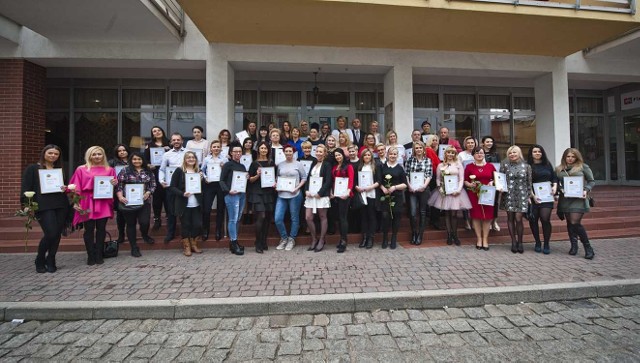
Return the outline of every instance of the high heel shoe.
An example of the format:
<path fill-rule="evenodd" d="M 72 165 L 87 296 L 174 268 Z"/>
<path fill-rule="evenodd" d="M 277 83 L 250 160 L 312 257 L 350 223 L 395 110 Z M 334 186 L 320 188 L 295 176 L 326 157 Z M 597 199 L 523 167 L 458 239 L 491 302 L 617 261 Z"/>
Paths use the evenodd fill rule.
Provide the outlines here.
<path fill-rule="evenodd" d="M 316 246 L 315 247 L 314 252 L 320 252 L 324 248 L 325 242 L 324 240 L 319 240 Z"/>
<path fill-rule="evenodd" d="M 518 252 L 517 246 L 517 242 L 516 241 L 512 241 L 511 244 L 511 252 L 515 254 L 516 253 Z"/>
<path fill-rule="evenodd" d="M 343 240 L 342 239 L 338 245 L 337 249 L 337 253 L 344 253 L 347 247 L 347 245 L 346 241 Z"/>
<path fill-rule="evenodd" d="M 482 245 L 480 245 L 476 244 L 476 248 L 477 250 L 481 250 L 482 249 Z"/>
<path fill-rule="evenodd" d="M 524 252 L 523 242 L 518 242 L 517 245 L 517 252 L 521 254 Z"/>
<path fill-rule="evenodd" d="M 311 244 L 309 248 L 308 247 L 307 251 L 314 251 L 316 248 L 319 242 L 319 240 L 316 240 L 315 242 Z"/>

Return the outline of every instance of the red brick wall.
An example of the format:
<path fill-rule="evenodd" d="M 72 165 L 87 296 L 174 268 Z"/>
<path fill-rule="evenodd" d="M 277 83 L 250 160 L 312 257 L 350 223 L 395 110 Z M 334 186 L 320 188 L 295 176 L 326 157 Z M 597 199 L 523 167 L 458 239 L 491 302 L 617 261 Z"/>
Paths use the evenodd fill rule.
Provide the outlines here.
<path fill-rule="evenodd" d="M 24 166 L 37 161 L 39 152 L 44 145 L 46 78 L 46 69 L 37 65 L 21 59 L 8 59 L 0 61 L 0 142 L 5 150 L 0 187 L 0 216 L 10 216 L 19 206 L 19 198 L 21 177 Z"/>

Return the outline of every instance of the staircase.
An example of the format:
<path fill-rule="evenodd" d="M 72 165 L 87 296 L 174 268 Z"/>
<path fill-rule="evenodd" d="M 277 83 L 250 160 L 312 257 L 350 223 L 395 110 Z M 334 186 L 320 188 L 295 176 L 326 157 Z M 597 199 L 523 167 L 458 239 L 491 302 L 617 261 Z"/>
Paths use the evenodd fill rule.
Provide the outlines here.
<path fill-rule="evenodd" d="M 640 236 L 640 224 L 637 219 L 640 214 L 640 187 L 597 186 L 592 193 L 597 205 L 583 219 L 583 223 L 591 239 L 631 237 Z M 25 236 L 24 219 L 16 217 L 0 218 L 0 253 L 14 253 L 25 252 Z M 398 238 L 399 244 L 405 248 L 423 248 L 446 245 L 446 231 L 429 229 L 425 231 L 423 244 L 419 246 L 409 244 L 411 233 L 405 212 Z M 164 220 L 161 230 L 151 232 L 151 236 L 157 240 L 154 245 L 145 245 L 139 236 L 138 242 L 143 250 L 151 250 L 172 249 L 178 251 L 181 247 L 178 237 L 170 243 L 164 245 L 163 240 L 166 232 Z M 85 251 L 81 230 L 63 238 L 59 250 L 64 251 Z M 490 244 L 503 244 L 511 241 L 506 224 L 506 214 L 501 210 L 499 216 L 500 232 L 492 231 L 490 235 Z M 551 240 L 556 241 L 567 240 L 566 223 L 558 219 L 554 212 L 552 216 L 553 233 Z M 41 227 L 35 222 L 26 243 L 26 252 L 35 252 L 42 234 Z M 248 247 L 253 246 L 253 225 L 241 225 L 239 240 L 241 244 Z M 459 230 L 458 235 L 464 245 L 475 245 L 476 240 L 473 231 L 464 231 L 464 222 L 461 218 L 458 224 Z M 210 239 L 202 245 L 207 248 L 228 247 L 228 238 L 224 238 L 220 241 L 214 241 L 212 229 Z M 275 246 L 280 241 L 273 223 L 270 229 L 269 246 Z M 361 234 L 350 234 L 348 239 L 351 249 L 361 241 Z M 108 222 L 107 229 L 113 238 L 117 238 L 118 234 L 114 219 Z M 524 241 L 534 242 L 527 221 L 525 221 Z M 311 243 L 308 235 L 301 234 L 297 239 L 297 245 L 307 245 Z M 328 235 L 327 243 L 334 246 L 339 240 L 339 235 Z M 373 248 L 378 248 L 382 237 L 379 232 L 375 238 L 376 244 Z M 129 250 L 129 244 L 125 243 L 120 246 L 122 250 Z"/>

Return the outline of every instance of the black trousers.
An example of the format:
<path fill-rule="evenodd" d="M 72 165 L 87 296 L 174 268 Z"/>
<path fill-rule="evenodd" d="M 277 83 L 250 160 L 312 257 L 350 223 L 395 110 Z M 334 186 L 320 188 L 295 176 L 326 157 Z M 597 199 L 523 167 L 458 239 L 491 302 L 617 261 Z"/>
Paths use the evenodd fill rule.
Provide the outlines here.
<path fill-rule="evenodd" d="M 161 218 L 162 207 L 165 202 L 166 195 L 165 188 L 159 183 L 157 175 L 157 171 L 154 171 L 157 186 L 153 194 L 152 202 L 154 219 L 157 218 Z M 166 204 L 165 206 L 165 212 L 166 210 Z"/>
<path fill-rule="evenodd" d="M 36 261 L 40 264 L 44 265 L 46 258 L 54 259 L 58 249 L 61 238 L 61 234 L 64 228 L 66 219 L 68 212 L 68 208 L 60 208 L 56 209 L 43 210 L 36 213 L 44 235 L 40 241 L 37 254 Z"/>
<path fill-rule="evenodd" d="M 203 189 L 203 201 L 202 212 L 203 216 L 202 220 L 203 228 L 208 231 L 210 228 L 210 214 L 212 210 L 212 205 L 215 198 L 216 202 L 216 231 L 221 231 L 224 225 L 224 214 L 226 209 L 224 201 L 224 194 L 218 183 L 220 182 L 214 182 L 207 184 L 205 182 Z"/>
<path fill-rule="evenodd" d="M 367 237 L 372 238 L 376 231 L 376 224 L 377 226 L 376 217 L 376 200 L 373 198 L 367 198 L 367 204 L 355 212 L 360 214 L 361 219 L 362 233 Z"/>
<path fill-rule="evenodd" d="M 139 222 L 142 237 L 148 237 L 148 233 L 150 224 L 151 204 L 149 203 L 144 203 L 141 209 L 133 211 L 119 211 L 123 215 L 126 221 L 126 231 L 127 237 L 132 246 L 135 246 L 136 242 L 136 226 Z"/>
<path fill-rule="evenodd" d="M 181 224 L 181 234 L 182 238 L 194 238 L 202 235 L 202 217 L 201 206 L 198 207 L 190 208 L 186 207 L 184 212 L 180 218 Z"/>
<path fill-rule="evenodd" d="M 350 201 L 348 198 L 344 200 L 337 197 L 333 199 L 335 199 L 337 211 L 339 221 L 340 239 L 346 241 L 347 239 L 348 230 L 349 226 L 348 221 L 348 217 Z"/>

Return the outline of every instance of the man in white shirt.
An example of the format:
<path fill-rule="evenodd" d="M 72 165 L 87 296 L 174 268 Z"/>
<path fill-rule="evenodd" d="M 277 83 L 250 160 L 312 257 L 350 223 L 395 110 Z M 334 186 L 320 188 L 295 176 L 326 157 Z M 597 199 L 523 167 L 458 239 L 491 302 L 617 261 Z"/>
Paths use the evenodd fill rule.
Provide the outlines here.
<path fill-rule="evenodd" d="M 364 134 L 362 130 L 361 129 L 361 122 L 358 118 L 354 118 L 352 122 L 352 129 L 348 133 L 349 139 L 350 137 L 351 142 L 361 148 L 364 142 Z"/>
<path fill-rule="evenodd" d="M 332 131 L 332 135 L 337 139 L 335 140 L 339 140 L 339 135 L 341 132 L 345 132 L 348 136 L 349 133 L 346 127 L 346 120 L 344 116 L 339 116 L 336 121 L 337 129 L 336 129 Z"/>
<path fill-rule="evenodd" d="M 182 166 L 185 152 L 185 149 L 182 147 L 183 143 L 183 138 L 181 134 L 176 132 L 171 135 L 170 143 L 173 148 L 163 154 L 162 161 L 158 172 L 159 180 L 162 185 L 162 187 L 166 189 L 165 206 L 167 213 L 168 220 L 167 225 L 167 234 L 164 240 L 165 243 L 169 243 L 175 236 L 176 222 L 176 217 L 174 214 L 174 197 L 168 188 L 171 181 L 168 168 L 176 168 Z"/>

